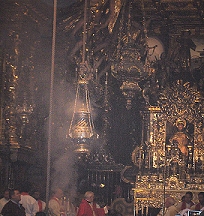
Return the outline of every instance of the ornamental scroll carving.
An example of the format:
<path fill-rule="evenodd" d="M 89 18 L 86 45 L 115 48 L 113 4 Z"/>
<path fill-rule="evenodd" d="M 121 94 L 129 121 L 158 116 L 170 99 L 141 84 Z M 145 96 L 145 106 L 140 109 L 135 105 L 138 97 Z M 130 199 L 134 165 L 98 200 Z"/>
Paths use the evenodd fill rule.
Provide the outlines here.
<path fill-rule="evenodd" d="M 186 83 L 182 84 L 179 80 L 178 82 L 174 84 L 170 87 L 164 89 L 161 93 L 158 101 L 162 111 L 166 116 L 167 120 L 168 121 L 174 124 L 178 118 L 185 119 L 185 120 L 191 123 L 195 121 L 201 121 L 201 114 L 202 110 L 201 97 L 200 92 L 195 88 L 190 86 L 190 83 Z"/>

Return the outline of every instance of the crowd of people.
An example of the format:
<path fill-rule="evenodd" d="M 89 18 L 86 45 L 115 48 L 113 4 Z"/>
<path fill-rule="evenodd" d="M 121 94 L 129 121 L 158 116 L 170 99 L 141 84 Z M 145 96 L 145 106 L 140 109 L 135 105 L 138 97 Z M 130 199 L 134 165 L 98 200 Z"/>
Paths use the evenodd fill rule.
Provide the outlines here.
<path fill-rule="evenodd" d="M 80 205 L 76 207 L 65 199 L 64 193 L 62 189 L 56 188 L 53 192 L 50 198 L 47 208 L 46 207 L 46 203 L 40 199 L 40 191 L 36 190 L 29 192 L 25 187 L 21 192 L 17 189 L 8 190 L 8 189 L 5 190 L 3 196 L 0 200 L 0 215 L 5 216 L 43 216 L 47 215 L 52 216 L 104 216 L 109 213 L 113 211 L 109 206 L 101 207 L 94 201 L 94 193 L 91 191 L 87 191 L 81 201 Z M 167 197 L 165 201 L 165 212 L 161 212 L 164 210 L 163 208 L 157 216 L 173 216 L 178 215 L 183 216 L 187 216 L 187 212 L 192 211 L 199 211 L 204 213 L 204 192 L 198 192 L 198 202 L 196 203 L 193 202 L 193 193 L 188 190 L 182 198 L 181 202 L 177 203 L 173 197 Z M 113 215 L 119 215 L 118 213 Z"/>
<path fill-rule="evenodd" d="M 88 191 L 84 194 L 84 198 L 83 198 L 79 207 L 76 207 L 71 203 L 66 200 L 65 199 L 64 193 L 62 189 L 58 188 L 55 189 L 52 194 L 48 204 L 48 208 L 46 208 L 46 203 L 40 199 L 40 192 L 37 190 L 30 192 L 25 188 L 21 192 L 17 189 L 5 190 L 4 193 L 3 198 L 0 199 L 0 215 L 5 216 L 43 216 L 47 215 L 52 216 L 103 216 L 108 213 L 109 207 L 110 206 L 106 206 L 102 208 L 94 201 L 94 194 L 92 191 Z"/>
<path fill-rule="evenodd" d="M 35 198 L 35 193 L 38 193 L 38 191 L 34 191 L 33 196 L 30 195 L 28 190 L 22 190 L 20 193 L 19 189 L 9 189 L 11 190 L 6 189 L 4 192 L 3 196 L 4 197 L 0 199 L 0 215 L 7 216 L 40 216 L 47 215 L 43 212 L 45 212 L 45 202 L 36 197 Z"/>
<path fill-rule="evenodd" d="M 163 215 L 166 216 L 176 216 L 174 215 L 187 216 L 188 211 L 192 212 L 194 211 L 203 212 L 204 215 L 204 192 L 199 192 L 198 195 L 198 202 L 196 203 L 193 202 L 193 194 L 191 191 L 187 191 L 183 197 L 182 198 L 181 202 L 177 203 L 176 202 L 174 198 L 169 196 L 165 200 L 165 211 L 164 213 L 162 212 L 163 208 L 158 215 L 159 216 Z"/>

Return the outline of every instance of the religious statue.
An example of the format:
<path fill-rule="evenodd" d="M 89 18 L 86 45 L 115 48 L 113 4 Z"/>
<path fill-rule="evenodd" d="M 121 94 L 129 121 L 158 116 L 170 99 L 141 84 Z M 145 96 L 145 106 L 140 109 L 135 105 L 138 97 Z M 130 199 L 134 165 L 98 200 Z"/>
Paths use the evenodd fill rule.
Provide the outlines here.
<path fill-rule="evenodd" d="M 193 78 L 191 72 L 190 73 L 191 67 L 191 50 L 194 50 L 195 52 L 196 46 L 196 45 L 192 39 L 191 36 L 191 31 L 187 29 L 182 31 L 180 36 L 176 38 L 175 39 L 174 44 L 170 50 L 168 58 L 169 59 L 171 63 L 170 67 L 172 72 L 171 76 L 173 80 L 184 80 L 184 82 L 191 81 Z"/>
<path fill-rule="evenodd" d="M 190 137 L 185 130 L 186 126 L 186 122 L 183 118 L 183 121 L 182 119 L 178 119 L 176 122 L 177 132 L 169 139 L 171 140 L 169 140 L 172 145 L 175 146 L 175 145 L 178 146 L 179 151 L 180 149 L 181 154 L 187 157 L 189 152 L 188 151 L 188 145 L 190 145 Z"/>
<path fill-rule="evenodd" d="M 169 175 L 174 175 L 179 174 L 180 178 L 185 178 L 187 173 L 192 169 L 193 151 L 192 140 L 190 134 L 187 133 L 186 124 L 187 124 L 185 119 L 182 119 L 178 118 L 175 124 L 177 130 L 170 138 L 168 143 L 167 144 L 167 160 L 169 164 L 168 168 L 169 172 Z"/>
<path fill-rule="evenodd" d="M 193 41 L 190 36 L 191 35 L 191 31 L 189 30 L 183 30 L 181 34 L 181 37 L 177 39 L 177 40 L 180 45 L 179 53 L 180 57 L 180 63 L 182 68 L 189 68 L 191 64 L 191 55 L 190 51 L 191 49 L 195 51 L 196 47 L 195 43 Z"/>

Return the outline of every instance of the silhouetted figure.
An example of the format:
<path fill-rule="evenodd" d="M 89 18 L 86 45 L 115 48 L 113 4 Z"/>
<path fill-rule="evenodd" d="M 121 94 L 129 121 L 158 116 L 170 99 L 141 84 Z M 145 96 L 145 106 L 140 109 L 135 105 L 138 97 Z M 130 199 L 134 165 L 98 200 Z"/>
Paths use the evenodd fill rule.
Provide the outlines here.
<path fill-rule="evenodd" d="M 4 216 L 26 216 L 25 208 L 18 202 L 21 200 L 21 195 L 19 191 L 20 190 L 14 189 L 12 190 L 10 190 L 9 193 L 10 201 L 4 205 L 3 210 L 2 208 L 1 214 Z"/>
<path fill-rule="evenodd" d="M 45 211 L 46 203 L 42 200 L 40 198 L 40 191 L 36 190 L 34 190 L 32 194 L 32 198 L 33 196 L 34 200 L 35 198 L 38 204 L 38 212 L 42 212 Z"/>
<path fill-rule="evenodd" d="M 54 192 L 50 200 L 49 201 L 49 206 L 48 204 L 49 211 L 49 215 L 52 216 L 58 216 L 65 215 L 66 213 L 66 206 L 64 206 L 63 199 L 64 193 L 61 188 L 56 188 L 54 191 Z"/>
<path fill-rule="evenodd" d="M 204 211 L 204 192 L 200 192 L 199 194 L 198 192 L 198 198 L 199 202 L 194 205 L 189 209 L 199 211 L 201 211 L 199 210 Z"/>
<path fill-rule="evenodd" d="M 0 199 L 0 213 L 2 209 L 6 203 L 10 200 L 9 197 L 9 189 L 5 189 L 7 190 L 4 190 L 4 193 L 3 198 Z"/>
<path fill-rule="evenodd" d="M 190 209 L 194 204 L 192 201 L 193 197 L 193 193 L 190 191 L 188 191 L 183 197 L 183 198 L 182 202 L 178 203 L 177 207 L 178 211 L 181 211 L 185 209 Z"/>
<path fill-rule="evenodd" d="M 29 182 L 25 182 L 22 184 L 21 191 L 21 199 L 20 203 L 22 204 L 25 209 L 26 213 L 26 216 L 35 216 L 35 215 L 38 211 L 38 204 L 36 200 L 31 196 L 30 196 L 29 192 L 31 191 L 31 184 Z"/>

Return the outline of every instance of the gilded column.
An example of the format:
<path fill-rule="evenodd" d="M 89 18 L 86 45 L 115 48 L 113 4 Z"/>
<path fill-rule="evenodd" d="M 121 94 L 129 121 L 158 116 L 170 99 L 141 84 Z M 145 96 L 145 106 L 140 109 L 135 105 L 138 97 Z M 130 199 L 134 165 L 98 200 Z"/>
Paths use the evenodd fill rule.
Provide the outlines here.
<path fill-rule="evenodd" d="M 163 162 L 164 155 L 165 149 L 165 121 L 159 107 L 151 106 L 144 109 L 146 110 L 141 111 L 141 115 L 143 116 L 142 137 L 142 145 L 145 145 L 146 156 L 145 163 L 145 167 L 150 170 L 154 169 L 158 169 Z"/>

